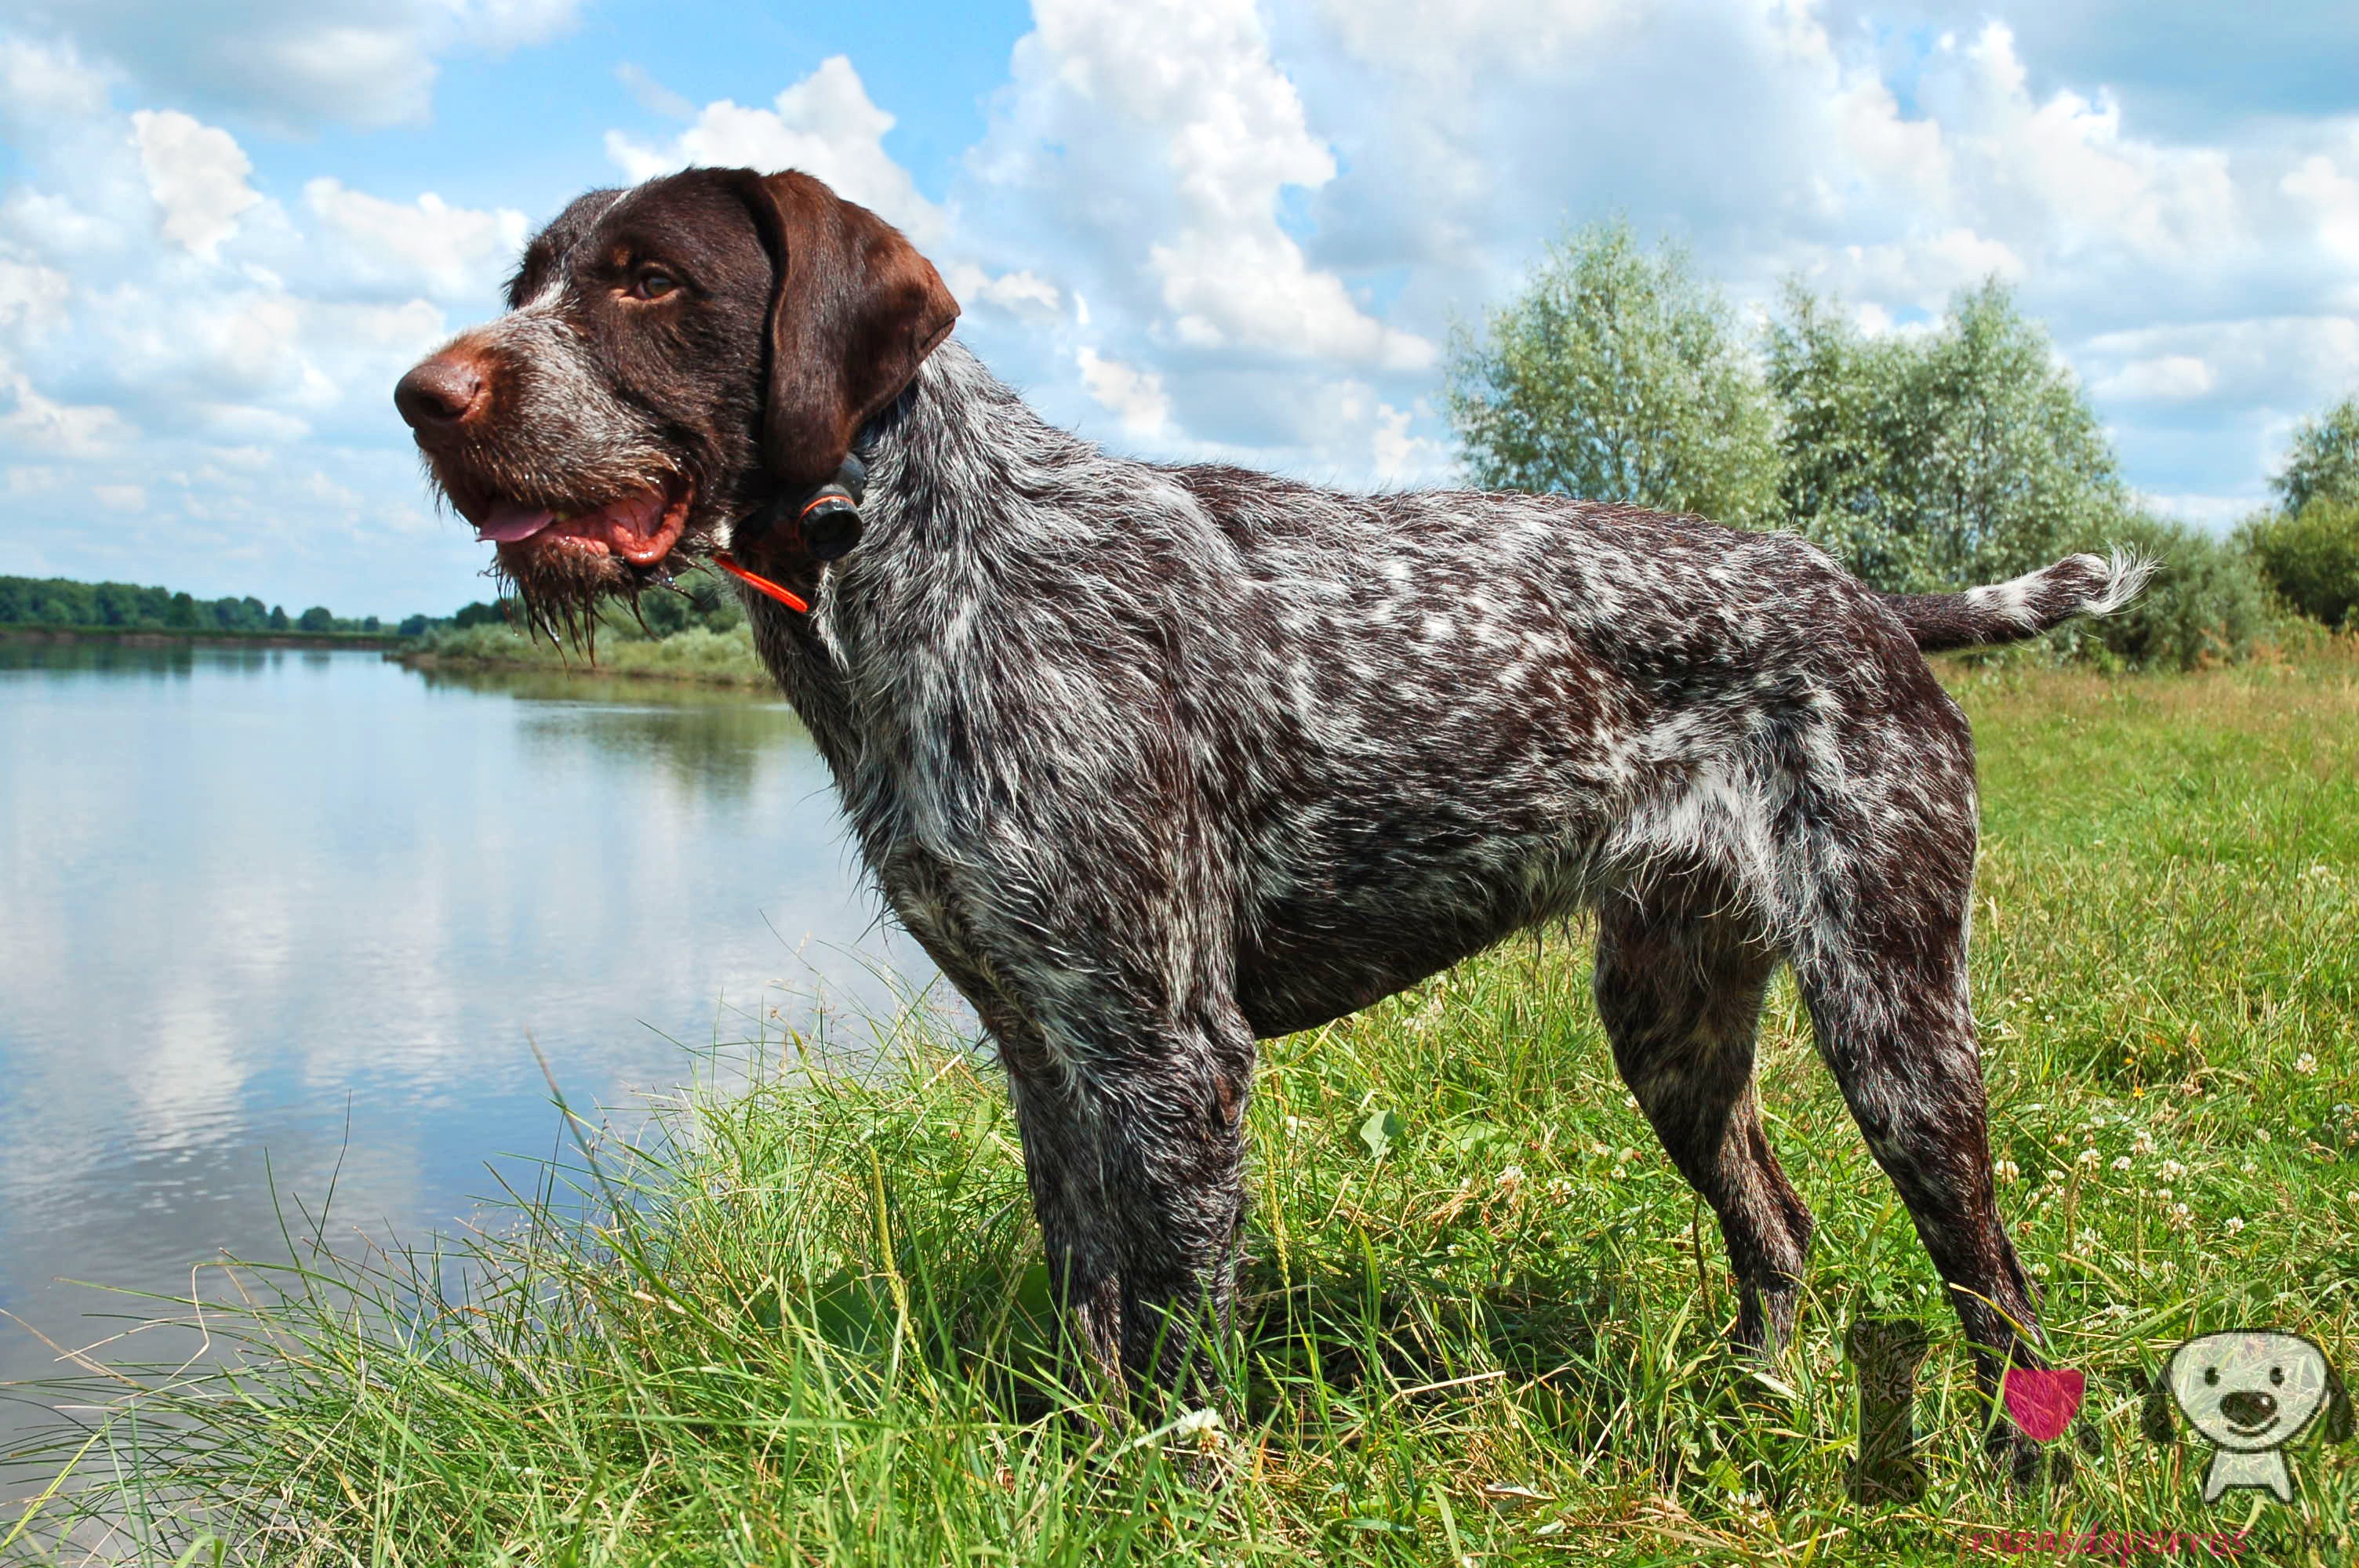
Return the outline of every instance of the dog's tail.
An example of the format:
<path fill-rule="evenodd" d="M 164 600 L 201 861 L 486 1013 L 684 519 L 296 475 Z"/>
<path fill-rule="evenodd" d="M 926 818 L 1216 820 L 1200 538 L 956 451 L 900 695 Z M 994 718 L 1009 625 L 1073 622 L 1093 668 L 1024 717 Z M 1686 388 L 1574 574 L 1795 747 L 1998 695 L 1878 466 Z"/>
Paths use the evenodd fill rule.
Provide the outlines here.
<path fill-rule="evenodd" d="M 2107 615 L 2127 605 L 2146 585 L 2156 563 L 2117 546 L 2108 557 L 2082 553 L 2014 579 L 1955 593 L 1878 596 L 1903 623 L 1921 651 L 1930 653 L 2010 643 L 2033 637 L 2080 615 Z"/>

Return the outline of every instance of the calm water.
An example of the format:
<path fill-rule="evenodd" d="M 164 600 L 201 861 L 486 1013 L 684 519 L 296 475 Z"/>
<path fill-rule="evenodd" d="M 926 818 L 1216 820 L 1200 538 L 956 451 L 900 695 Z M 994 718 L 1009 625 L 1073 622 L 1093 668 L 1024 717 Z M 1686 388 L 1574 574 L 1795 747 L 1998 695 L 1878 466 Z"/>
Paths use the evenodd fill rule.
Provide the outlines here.
<path fill-rule="evenodd" d="M 531 1045 L 538 1043 L 570 1102 L 625 1108 L 702 1072 L 694 1050 L 808 1019 L 813 992 L 860 1008 L 891 1000 L 873 967 L 929 977 L 913 945 L 879 929 L 820 761 L 789 709 L 762 697 L 545 677 L 457 678 L 410 672 L 367 653 L 0 645 L 0 1306 L 68 1345 L 96 1340 L 123 1303 L 60 1278 L 185 1292 L 192 1263 L 223 1254 L 284 1259 L 271 1191 L 317 1200 L 335 1174 L 335 1230 L 419 1241 L 474 1212 L 496 1156 L 551 1152 L 560 1127 Z M 54 1356 L 27 1330 L 0 1319 L 0 1380 L 52 1375 Z"/>

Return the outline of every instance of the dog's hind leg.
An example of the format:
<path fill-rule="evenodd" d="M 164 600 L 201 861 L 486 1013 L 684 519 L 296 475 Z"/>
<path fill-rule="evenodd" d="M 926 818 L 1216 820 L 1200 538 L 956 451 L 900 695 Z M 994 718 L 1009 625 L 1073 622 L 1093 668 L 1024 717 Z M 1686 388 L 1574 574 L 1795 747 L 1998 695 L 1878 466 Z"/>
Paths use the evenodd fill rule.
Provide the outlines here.
<path fill-rule="evenodd" d="M 1871 880 L 1851 891 L 1849 930 L 1796 962 L 1797 978 L 1819 1042 L 1872 1154 L 1893 1181 L 1959 1314 L 1984 1395 L 1995 1402 L 2006 1367 L 2044 1368 L 2034 1295 L 1997 1212 L 1987 1135 L 1985 1093 L 1967 992 L 1962 892 L 1938 914 L 1906 894 L 1879 890 Z M 1991 1433 L 1994 1450 L 2015 1445 L 2017 1473 L 2025 1476 L 2029 1447 L 2000 1422 Z"/>
<path fill-rule="evenodd" d="M 1790 1334 L 1812 1221 L 1767 1143 L 1753 1087 L 1756 1031 L 1763 993 L 1777 956 L 1750 924 L 1702 888 L 1673 882 L 1656 885 L 1641 896 L 1615 892 L 1602 900 L 1594 987 L 1617 1066 L 1678 1169 L 1712 1207 L 1721 1225 L 1740 1295 L 1734 1336 L 1739 1344 L 1774 1356 Z"/>

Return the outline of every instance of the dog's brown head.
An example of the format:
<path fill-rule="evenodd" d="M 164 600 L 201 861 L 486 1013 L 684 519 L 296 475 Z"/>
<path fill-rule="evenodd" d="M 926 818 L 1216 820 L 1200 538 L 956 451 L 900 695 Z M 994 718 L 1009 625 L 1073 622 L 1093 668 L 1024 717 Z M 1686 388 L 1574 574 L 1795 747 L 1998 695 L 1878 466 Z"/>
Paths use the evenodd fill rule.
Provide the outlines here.
<path fill-rule="evenodd" d="M 805 174 L 693 168 L 625 190 L 596 190 L 576 200 L 530 242 L 509 287 L 508 313 L 458 338 L 405 374 L 394 396 L 444 495 L 488 542 L 537 622 L 576 619 L 607 594 L 634 593 L 669 569 L 677 555 L 711 549 L 720 530 L 779 493 L 823 481 L 837 470 L 862 425 L 902 392 L 959 312 L 934 268 L 888 223 Z"/>

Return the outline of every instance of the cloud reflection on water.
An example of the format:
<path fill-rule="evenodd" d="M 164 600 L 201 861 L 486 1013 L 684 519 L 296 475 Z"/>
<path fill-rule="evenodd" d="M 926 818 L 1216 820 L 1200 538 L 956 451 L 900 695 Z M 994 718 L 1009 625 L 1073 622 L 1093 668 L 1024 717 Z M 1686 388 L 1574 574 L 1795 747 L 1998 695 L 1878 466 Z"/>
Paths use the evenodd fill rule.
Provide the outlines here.
<path fill-rule="evenodd" d="M 698 1068 L 679 1045 L 740 1039 L 774 1006 L 793 1022 L 816 985 L 840 1006 L 882 1008 L 893 998 L 873 969 L 930 978 L 915 945 L 888 935 L 856 870 L 823 768 L 789 709 L 756 697 L 576 680 L 426 677 L 361 654 L 0 644 L 0 1058 L 12 1108 L 0 1151 L 0 1303 L 63 1340 L 95 1336 L 78 1316 L 103 1300 L 49 1281 L 59 1275 L 147 1289 L 185 1290 L 190 1263 L 222 1251 L 281 1257 L 270 1184 L 316 1201 L 333 1174 L 342 1220 L 417 1239 L 470 1212 L 495 1155 L 547 1153 L 559 1133 L 534 1044 L 576 1105 L 615 1104 L 680 1083 Z M 0 1330 L 0 1379 L 44 1375 L 50 1355 L 23 1331 Z"/>

